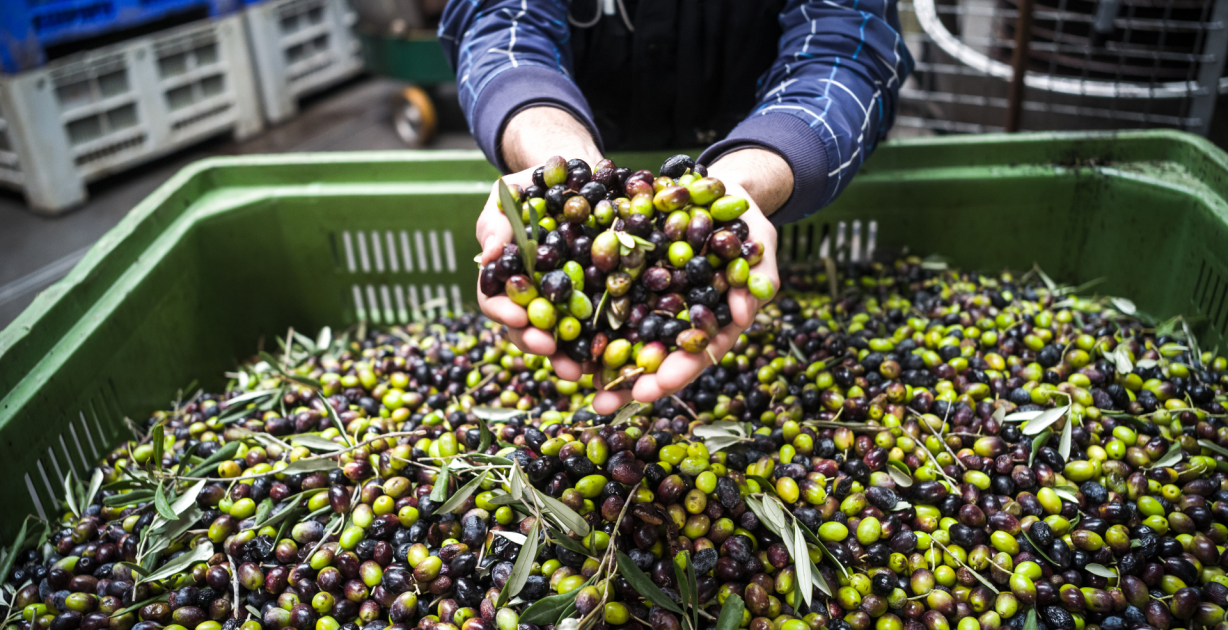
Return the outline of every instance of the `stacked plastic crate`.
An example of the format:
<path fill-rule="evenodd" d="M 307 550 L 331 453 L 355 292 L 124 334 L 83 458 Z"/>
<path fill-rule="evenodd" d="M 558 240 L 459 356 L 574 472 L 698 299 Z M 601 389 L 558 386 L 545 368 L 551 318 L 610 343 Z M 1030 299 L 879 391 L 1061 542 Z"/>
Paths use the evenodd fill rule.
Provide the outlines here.
<path fill-rule="evenodd" d="M 23 191 L 31 209 L 56 214 L 84 202 L 88 182 L 226 131 L 241 139 L 259 131 L 263 125 L 238 0 L 5 0 L 0 3 L 0 25 L 5 36 L 0 44 L 0 65 L 7 74 L 0 75 L 0 184 Z M 48 61 L 48 48 L 112 33 L 193 11 L 207 18 Z"/>
<path fill-rule="evenodd" d="M 298 100 L 303 96 L 339 83 L 361 72 L 363 68 L 360 43 L 353 33 L 356 16 L 345 0 L 261 0 L 250 3 L 244 12 L 247 25 L 252 57 L 256 69 L 265 116 L 270 123 L 284 122 L 298 112 Z"/>

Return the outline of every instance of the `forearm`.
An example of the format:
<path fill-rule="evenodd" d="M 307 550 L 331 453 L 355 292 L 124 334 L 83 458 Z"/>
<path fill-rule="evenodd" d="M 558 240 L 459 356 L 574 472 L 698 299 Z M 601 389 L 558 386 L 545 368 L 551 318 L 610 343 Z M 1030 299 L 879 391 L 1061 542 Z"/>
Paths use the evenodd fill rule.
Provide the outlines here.
<path fill-rule="evenodd" d="M 601 152 L 588 128 L 565 110 L 549 106 L 537 106 L 522 110 L 509 119 L 500 138 L 500 153 L 504 162 L 512 173 L 542 165 L 549 157 L 558 155 L 568 159 L 580 158 L 592 165 L 601 159 Z"/>
<path fill-rule="evenodd" d="M 770 216 L 785 204 L 792 193 L 794 186 L 794 176 L 789 164 L 777 153 L 764 149 L 749 147 L 725 154 L 708 167 L 709 175 L 739 185 L 747 191 L 755 203 L 763 212 L 765 216 Z"/>

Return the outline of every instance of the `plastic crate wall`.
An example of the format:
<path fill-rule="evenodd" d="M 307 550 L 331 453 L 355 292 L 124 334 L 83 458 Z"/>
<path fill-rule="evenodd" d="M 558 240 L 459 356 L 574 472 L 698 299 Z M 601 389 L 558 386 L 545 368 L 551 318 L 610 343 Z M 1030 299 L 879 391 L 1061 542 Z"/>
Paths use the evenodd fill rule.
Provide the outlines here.
<path fill-rule="evenodd" d="M 307 94 L 336 84 L 360 72 L 363 68 L 360 43 L 351 30 L 357 17 L 344 0 L 274 0 L 246 7 L 244 13 L 265 116 L 270 123 L 282 122 L 294 116 L 298 111 L 297 100 Z"/>
<path fill-rule="evenodd" d="M 263 128 L 240 15 L 216 20 L 206 20 L 61 60 L 35 71 L 0 77 L 0 115 L 5 121 L 6 144 L 0 144 L 0 184 L 22 189 L 32 209 L 55 214 L 86 200 L 86 183 L 219 133 L 230 132 L 237 138 L 248 137 Z"/>
<path fill-rule="evenodd" d="M 221 17 L 237 11 L 242 5 L 241 0 L 4 0 L 0 6 L 0 70 L 10 73 L 36 69 L 47 62 L 46 47 L 108 34 L 187 12 L 206 12 L 213 17 Z"/>

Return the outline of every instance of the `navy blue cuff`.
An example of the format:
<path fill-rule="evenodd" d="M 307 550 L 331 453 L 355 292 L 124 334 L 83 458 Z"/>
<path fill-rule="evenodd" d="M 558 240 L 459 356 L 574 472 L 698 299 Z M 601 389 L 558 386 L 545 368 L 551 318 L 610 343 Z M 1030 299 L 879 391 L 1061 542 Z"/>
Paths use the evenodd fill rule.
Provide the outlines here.
<path fill-rule="evenodd" d="M 501 139 L 507 122 L 518 112 L 533 106 L 552 106 L 566 111 L 587 127 L 600 149 L 601 143 L 593 121 L 591 111 L 582 93 L 575 84 L 559 71 L 537 66 L 522 66 L 503 70 L 482 89 L 474 106 L 471 126 L 476 140 L 489 161 L 506 174 L 509 170 L 501 155 Z"/>
<path fill-rule="evenodd" d="M 788 163 L 793 173 L 794 183 L 791 195 L 784 205 L 769 217 L 772 223 L 778 226 L 797 221 L 819 210 L 822 205 L 828 180 L 828 164 L 826 148 L 819 134 L 799 118 L 782 112 L 752 116 L 735 127 L 726 138 L 712 145 L 702 153 L 697 161 L 708 166 L 725 154 L 747 148 L 763 148 L 777 153 Z"/>

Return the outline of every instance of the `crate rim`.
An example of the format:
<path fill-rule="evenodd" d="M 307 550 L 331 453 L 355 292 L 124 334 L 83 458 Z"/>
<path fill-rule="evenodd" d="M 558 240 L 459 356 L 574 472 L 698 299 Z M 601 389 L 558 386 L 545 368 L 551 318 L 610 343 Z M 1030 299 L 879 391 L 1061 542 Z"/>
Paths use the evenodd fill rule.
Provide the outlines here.
<path fill-rule="evenodd" d="M 218 190 L 271 191 L 280 187 L 325 194 L 331 190 L 352 193 L 356 186 L 375 194 L 433 190 L 472 193 L 492 183 L 496 172 L 490 167 L 490 177 L 426 182 L 381 179 L 373 174 L 367 181 L 323 182 L 312 178 L 310 168 L 279 176 L 279 182 L 217 184 L 230 171 L 263 167 L 339 165 L 407 165 L 426 162 L 474 163 L 484 161 L 477 150 L 419 151 L 326 152 L 212 157 L 195 162 L 179 171 L 133 208 L 126 217 L 99 239 L 65 277 L 40 293 L 30 305 L 0 333 L 0 376 L 16 369 L 14 353 L 27 362 L 6 389 L 0 389 L 0 430 L 5 426 L 36 392 L 42 379 L 53 377 L 56 368 L 69 358 L 76 331 L 85 333 L 93 320 L 91 313 L 116 306 L 124 297 L 123 285 L 139 281 L 141 268 L 164 255 L 198 219 L 217 209 L 207 203 L 209 195 Z M 1115 132 L 1050 132 L 899 139 L 885 143 L 863 169 L 863 177 L 871 182 L 904 171 L 919 172 L 958 168 L 1023 167 L 1060 168 L 1142 178 L 1155 185 L 1179 187 L 1211 206 L 1228 222 L 1228 155 L 1203 137 L 1179 131 L 1152 130 Z M 1066 165 L 1050 158 L 1010 162 L 1011 152 L 980 155 L 968 152 L 922 164 L 907 160 L 893 165 L 892 158 L 916 150 L 929 151 L 967 146 L 987 149 L 1058 143 L 1075 153 L 1083 142 L 1098 155 L 1130 151 L 1135 144 L 1150 148 L 1143 159 L 1126 160 L 1170 162 L 1220 177 L 1220 188 L 1188 186 L 1186 181 L 1170 180 L 1114 169 L 1111 161 L 1106 165 L 1074 161 Z M 26 342 L 39 346 L 38 350 L 21 349 Z M 97 282 L 91 297 L 84 295 Z M 637 154 L 659 156 L 661 151 Z"/>

